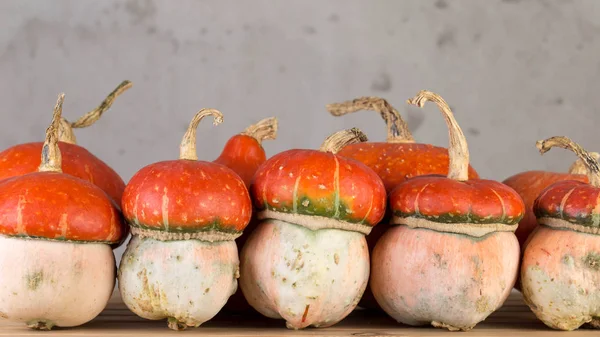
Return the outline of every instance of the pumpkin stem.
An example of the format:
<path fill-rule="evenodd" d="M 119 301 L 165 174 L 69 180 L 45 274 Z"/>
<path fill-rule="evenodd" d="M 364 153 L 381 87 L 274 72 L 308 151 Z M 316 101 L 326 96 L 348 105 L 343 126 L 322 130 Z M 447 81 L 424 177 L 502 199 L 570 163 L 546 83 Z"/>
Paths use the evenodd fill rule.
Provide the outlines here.
<path fill-rule="evenodd" d="M 256 123 L 251 125 L 244 130 L 241 134 L 243 135 L 247 135 L 256 139 L 260 144 L 264 140 L 272 140 L 276 139 L 277 135 L 278 126 L 278 122 L 276 117 L 269 117 L 271 118 L 266 118 Z"/>
<path fill-rule="evenodd" d="M 351 144 L 359 143 L 368 141 L 367 136 L 361 131 L 357 128 L 352 128 L 350 129 L 342 130 L 335 133 L 327 137 L 320 147 L 320 151 L 325 152 L 330 152 L 334 154 L 338 152 L 344 147 Z"/>
<path fill-rule="evenodd" d="M 61 121 L 61 125 L 59 131 L 59 141 L 75 144 L 76 142 L 76 138 L 73 129 L 76 128 L 84 128 L 92 125 L 99 120 L 103 113 L 110 109 L 115 99 L 128 89 L 132 87 L 132 82 L 125 80 L 118 85 L 102 102 L 99 106 L 79 118 L 79 119 L 72 123 L 67 120 L 63 117 Z"/>
<path fill-rule="evenodd" d="M 581 159 L 577 159 L 570 167 L 568 171 L 569 174 L 573 174 L 586 175 L 587 171 L 587 170 L 584 163 Z M 590 157 L 591 156 L 596 160 L 600 159 L 600 153 L 594 152 L 589 152 Z"/>
<path fill-rule="evenodd" d="M 346 114 L 364 110 L 374 111 L 378 112 L 385 121 L 387 126 L 387 142 L 392 143 L 411 143 L 415 141 L 408 127 L 408 124 L 404 121 L 399 112 L 384 99 L 379 97 L 360 97 L 353 100 L 340 103 L 327 104 L 326 108 L 333 116 L 341 116 Z"/>
<path fill-rule="evenodd" d="M 39 172 L 62 172 L 61 165 L 62 167 L 62 159 L 58 144 L 58 130 L 60 126 L 60 122 L 62 113 L 62 107 L 64 100 L 64 93 L 59 94 L 57 102 L 54 108 L 52 120 L 46 131 L 46 137 L 42 148 L 41 163 L 38 169 Z"/>
<path fill-rule="evenodd" d="M 198 160 L 196 149 L 196 140 L 197 128 L 201 120 L 205 117 L 210 115 L 214 117 L 213 124 L 214 126 L 221 124 L 223 121 L 223 114 L 219 111 L 215 109 L 205 109 L 198 111 L 190 123 L 188 128 L 184 136 L 180 145 L 180 159 L 191 160 Z"/>
<path fill-rule="evenodd" d="M 469 151 L 465 137 L 450 108 L 442 97 L 430 91 L 425 90 L 421 90 L 416 96 L 408 100 L 407 103 L 421 107 L 423 107 L 426 101 L 430 101 L 437 104 L 444 117 L 448 127 L 449 139 L 449 167 L 448 178 L 460 181 L 468 181 Z"/>
<path fill-rule="evenodd" d="M 557 137 L 552 137 L 545 140 L 536 141 L 536 146 L 542 155 L 554 147 L 558 147 L 570 150 L 576 154 L 583 163 L 590 183 L 593 187 L 600 187 L 600 167 L 596 158 L 588 152 L 584 150 L 581 146 L 570 139 L 562 136 L 555 136 Z"/>

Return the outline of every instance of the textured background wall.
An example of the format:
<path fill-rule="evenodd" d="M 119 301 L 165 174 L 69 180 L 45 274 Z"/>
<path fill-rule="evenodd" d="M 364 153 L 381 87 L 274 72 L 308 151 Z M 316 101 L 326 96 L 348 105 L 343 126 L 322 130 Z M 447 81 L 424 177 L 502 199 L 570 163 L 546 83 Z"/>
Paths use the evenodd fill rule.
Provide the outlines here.
<path fill-rule="evenodd" d="M 406 116 L 418 141 L 447 145 L 446 129 L 440 114 L 432 105 L 423 111 L 407 107 L 403 102 L 424 87 L 439 93 L 451 104 L 470 143 L 472 163 L 483 176 L 500 180 L 518 171 L 529 169 L 565 170 L 575 157 L 565 151 L 554 151 L 542 158 L 534 147 L 535 140 L 555 135 L 569 135 L 589 149 L 600 150 L 600 113 L 600 1 L 536 1 L 532 0 L 474 1 L 315 1 L 65 1 L 0 1 L 0 99 L 1 103 L 0 148 L 42 138 L 58 92 L 66 92 L 65 116 L 71 120 L 95 106 L 122 79 L 132 79 L 135 87 L 122 96 L 98 124 L 77 134 L 79 142 L 115 168 L 127 181 L 137 169 L 151 162 L 176 158 L 182 134 L 193 114 L 201 107 L 216 107 L 225 113 L 225 123 L 215 128 L 206 120 L 200 127 L 200 158 L 213 160 L 228 137 L 261 118 L 273 115 L 280 117 L 280 139 L 264 144 L 270 154 L 292 147 L 316 147 L 332 131 L 358 125 L 374 140 L 384 140 L 385 129 L 377 114 L 367 112 L 343 118 L 330 117 L 323 108 L 326 103 L 362 95 L 379 95 L 388 99 Z"/>

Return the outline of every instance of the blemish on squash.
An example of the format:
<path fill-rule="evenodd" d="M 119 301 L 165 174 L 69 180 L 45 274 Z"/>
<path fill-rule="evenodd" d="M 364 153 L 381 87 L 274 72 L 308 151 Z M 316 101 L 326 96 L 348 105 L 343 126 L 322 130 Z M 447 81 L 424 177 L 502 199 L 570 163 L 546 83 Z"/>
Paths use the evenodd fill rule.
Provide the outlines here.
<path fill-rule="evenodd" d="M 339 256 L 336 252 L 334 255 L 334 261 L 337 266 L 339 263 Z"/>
<path fill-rule="evenodd" d="M 204 294 L 207 294 L 210 290 L 210 288 L 206 288 L 204 292 Z"/>
<path fill-rule="evenodd" d="M 310 305 L 308 305 L 310 304 L 306 305 L 305 310 L 302 317 L 302 322 L 304 323 L 306 320 L 308 313 L 308 312 Z"/>
<path fill-rule="evenodd" d="M 441 254 L 437 253 L 434 253 L 434 266 L 438 267 L 442 269 L 446 269 L 447 267 L 447 261 L 442 260 L 442 258 Z"/>
<path fill-rule="evenodd" d="M 282 283 L 283 281 L 285 283 L 287 280 L 284 276 L 282 279 Z"/>
<path fill-rule="evenodd" d="M 10 317 L 5 313 L 0 311 L 0 318 L 8 319 L 6 318 Z"/>
<path fill-rule="evenodd" d="M 572 256 L 568 254 L 565 254 L 561 260 L 563 264 L 564 264 L 571 267 L 574 265 L 574 260 Z"/>
<path fill-rule="evenodd" d="M 295 281 L 292 285 L 293 288 L 296 288 L 297 285 Z"/>
<path fill-rule="evenodd" d="M 177 254 L 176 259 L 178 262 L 182 261 L 182 258 L 179 254 L 178 256 Z"/>
<path fill-rule="evenodd" d="M 600 271 L 600 253 L 594 252 L 589 252 L 583 259 L 584 266 L 595 271 Z"/>
<path fill-rule="evenodd" d="M 43 280 L 44 276 L 43 271 L 39 271 L 26 275 L 26 277 L 27 287 L 31 290 L 35 290 L 39 287 Z"/>
<path fill-rule="evenodd" d="M 475 304 L 476 310 L 477 312 L 482 313 L 488 312 L 489 302 L 489 300 L 487 296 L 482 296 L 477 300 Z"/>

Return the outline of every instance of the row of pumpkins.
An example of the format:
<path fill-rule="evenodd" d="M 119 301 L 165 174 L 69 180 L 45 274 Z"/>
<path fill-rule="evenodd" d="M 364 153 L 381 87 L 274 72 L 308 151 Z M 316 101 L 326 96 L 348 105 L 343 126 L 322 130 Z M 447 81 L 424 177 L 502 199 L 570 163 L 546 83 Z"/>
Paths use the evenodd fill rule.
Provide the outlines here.
<path fill-rule="evenodd" d="M 150 164 L 137 172 L 127 185 L 110 167 L 76 143 L 72 129 L 91 126 L 132 83 L 125 81 L 97 108 L 73 123 L 61 116 L 64 95 L 60 94 L 44 142 L 21 144 L 0 152 L 0 299 L 0 317 L 38 329 L 79 326 L 100 314 L 110 297 L 117 277 L 122 298 L 129 309 L 145 319 L 168 319 L 168 327 L 178 330 L 198 326 L 216 315 L 223 308 L 240 311 L 253 308 L 269 318 L 285 319 L 288 328 L 329 327 L 344 319 L 356 306 L 381 309 L 398 321 L 412 326 L 429 324 L 451 330 L 469 330 L 500 307 L 516 284 L 536 317 L 554 329 L 573 330 L 587 323 L 600 328 L 600 171 L 596 157 L 565 137 L 555 137 L 536 143 L 542 153 L 554 147 L 568 148 L 580 158 L 566 174 L 532 171 L 515 175 L 503 183 L 481 179 L 469 163 L 468 144 L 447 103 L 430 91 L 421 91 L 407 103 L 421 107 L 428 101 L 436 103 L 447 123 L 450 141 L 449 149 L 415 142 L 400 114 L 382 98 L 366 97 L 326 106 L 331 114 L 338 116 L 366 109 L 379 112 L 387 124 L 388 142 L 368 142 L 366 136 L 355 128 L 334 133 L 325 140 L 319 150 L 291 149 L 267 159 L 260 141 L 276 138 L 277 124 L 275 117 L 263 120 L 230 139 L 219 158 L 211 162 L 197 160 L 195 130 L 202 119 L 211 115 L 216 125 L 223 121 L 222 113 L 213 109 L 201 109 L 194 117 L 181 142 L 179 159 Z M 132 236 L 116 273 L 113 249 L 122 244 L 130 232 Z"/>

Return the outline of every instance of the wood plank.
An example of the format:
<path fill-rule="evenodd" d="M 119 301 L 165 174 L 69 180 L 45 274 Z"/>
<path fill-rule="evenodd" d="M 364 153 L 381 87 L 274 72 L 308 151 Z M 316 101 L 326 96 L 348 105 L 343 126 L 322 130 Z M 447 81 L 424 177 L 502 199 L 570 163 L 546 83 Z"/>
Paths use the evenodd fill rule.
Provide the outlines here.
<path fill-rule="evenodd" d="M 399 324 L 384 314 L 358 309 L 344 320 L 333 327 L 321 329 L 312 328 L 296 331 L 286 329 L 284 321 L 265 318 L 257 313 L 237 314 L 220 313 L 217 317 L 198 328 L 183 332 L 187 336 L 363 336 L 367 337 L 386 336 L 441 336 L 450 332 L 430 327 L 413 328 Z M 31 331 L 22 325 L 0 321 L 0 336 L 40 336 L 40 334 L 58 336 L 151 336 L 181 333 L 167 329 L 165 321 L 149 321 L 140 318 L 126 308 L 117 293 L 112 298 L 103 313 L 91 322 L 83 326 L 70 329 L 58 329 L 48 332 Z M 600 331 L 584 329 L 570 333 L 551 330 L 537 320 L 523 301 L 519 292 L 513 292 L 502 308 L 496 312 L 470 332 L 468 336 L 519 336 L 523 335 L 542 336 L 558 335 L 567 336 L 600 336 Z"/>

